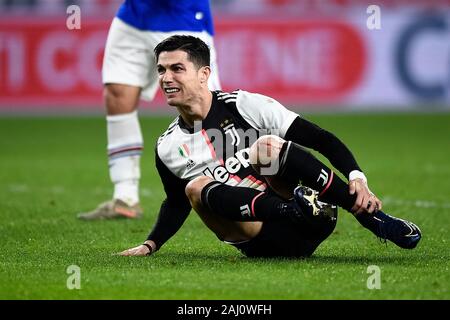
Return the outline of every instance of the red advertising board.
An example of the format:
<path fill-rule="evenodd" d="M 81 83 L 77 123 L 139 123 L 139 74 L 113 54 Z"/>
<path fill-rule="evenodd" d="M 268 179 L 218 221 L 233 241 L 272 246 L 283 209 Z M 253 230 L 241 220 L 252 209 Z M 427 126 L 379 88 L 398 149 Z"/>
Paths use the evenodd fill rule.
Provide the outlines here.
<path fill-rule="evenodd" d="M 364 44 L 357 30 L 348 24 L 342 22 L 325 20 L 321 21 L 244 21 L 222 21 L 218 28 L 216 45 L 218 50 L 218 54 L 220 73 L 225 88 L 242 88 L 247 90 L 266 94 L 282 101 L 294 102 L 323 102 L 336 101 L 353 89 L 360 81 L 366 65 L 366 56 Z"/>
<path fill-rule="evenodd" d="M 8 21 L 3 19 L 0 23 L 0 105 L 6 106 L 33 105 L 51 106 L 56 105 L 60 106 L 68 104 L 76 106 L 101 104 L 101 64 L 108 25 L 104 22 L 94 22 L 84 23 L 81 30 L 67 30 L 65 21 L 21 20 Z"/>
<path fill-rule="evenodd" d="M 285 102 L 293 103 L 336 102 L 355 88 L 361 80 L 367 63 L 365 44 L 357 29 L 344 22 L 327 20 L 303 21 L 268 21 L 259 19 L 250 21 L 236 20 L 217 20 L 215 42 L 218 54 L 220 77 L 225 90 L 243 89 L 268 95 Z M 90 108 L 102 105 L 101 67 L 103 52 L 110 21 L 82 21 L 81 30 L 68 30 L 64 19 L 47 21 L 27 19 L 1 19 L 0 24 L 0 108 L 28 108 L 33 106 Z M 153 109 L 164 104 L 161 98 L 151 104 Z"/>

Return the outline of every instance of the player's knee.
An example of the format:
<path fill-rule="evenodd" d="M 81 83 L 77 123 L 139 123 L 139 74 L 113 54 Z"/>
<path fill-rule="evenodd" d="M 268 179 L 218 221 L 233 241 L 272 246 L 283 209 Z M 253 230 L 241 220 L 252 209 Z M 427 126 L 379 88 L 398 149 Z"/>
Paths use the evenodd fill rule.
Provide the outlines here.
<path fill-rule="evenodd" d="M 280 152 L 285 140 L 277 136 L 273 135 L 267 135 L 259 138 L 250 148 L 249 154 L 251 166 L 260 174 L 263 167 L 275 167 L 274 164 L 278 163 L 278 160 Z"/>
<path fill-rule="evenodd" d="M 139 98 L 140 92 L 140 88 L 118 84 L 107 84 L 104 86 L 103 95 L 108 114 L 113 115 L 126 113 L 133 112 L 137 107 L 137 103 Z"/>
<path fill-rule="evenodd" d="M 186 185 L 185 189 L 185 193 L 193 207 L 201 203 L 201 194 L 202 190 L 207 184 L 213 180 L 209 177 L 205 176 L 201 176 L 196 178 L 192 180 Z"/>
<path fill-rule="evenodd" d="M 126 95 L 126 91 L 123 87 L 122 85 L 114 84 L 106 84 L 104 87 L 103 94 L 105 99 L 119 99 Z"/>

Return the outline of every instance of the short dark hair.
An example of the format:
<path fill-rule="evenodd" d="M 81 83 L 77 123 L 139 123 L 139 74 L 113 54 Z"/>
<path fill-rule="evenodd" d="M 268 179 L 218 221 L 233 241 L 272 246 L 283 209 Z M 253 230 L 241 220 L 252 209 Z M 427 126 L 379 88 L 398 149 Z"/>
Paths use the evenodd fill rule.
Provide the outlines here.
<path fill-rule="evenodd" d="M 154 49 L 155 56 L 157 61 L 158 61 L 160 53 L 164 51 L 169 51 L 181 50 L 187 53 L 188 59 L 192 62 L 199 68 L 206 66 L 210 66 L 210 51 L 208 46 L 202 40 L 198 38 L 193 36 L 183 35 L 174 35 L 164 40 L 157 45 Z"/>

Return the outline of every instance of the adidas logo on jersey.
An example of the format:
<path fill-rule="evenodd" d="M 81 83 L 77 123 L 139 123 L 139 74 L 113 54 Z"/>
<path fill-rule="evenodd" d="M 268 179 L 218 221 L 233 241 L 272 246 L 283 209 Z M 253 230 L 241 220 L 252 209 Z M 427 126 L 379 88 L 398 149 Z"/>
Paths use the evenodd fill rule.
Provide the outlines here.
<path fill-rule="evenodd" d="M 196 163 L 191 159 L 188 159 L 187 163 L 186 164 L 186 168 L 189 169 L 193 168 L 194 167 Z"/>

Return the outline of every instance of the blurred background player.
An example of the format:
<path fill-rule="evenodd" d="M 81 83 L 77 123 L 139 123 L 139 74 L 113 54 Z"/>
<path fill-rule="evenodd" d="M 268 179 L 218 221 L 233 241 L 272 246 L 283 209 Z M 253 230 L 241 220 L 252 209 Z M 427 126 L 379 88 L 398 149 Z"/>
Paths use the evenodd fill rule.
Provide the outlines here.
<path fill-rule="evenodd" d="M 89 220 L 121 218 L 139 218 L 143 212 L 139 199 L 140 160 L 143 149 L 143 138 L 138 118 L 137 107 L 140 99 L 153 100 L 158 86 L 158 79 L 153 49 L 162 40 L 174 34 L 185 34 L 197 36 L 207 43 L 211 50 L 211 65 L 212 73 L 208 85 L 211 90 L 220 89 L 213 38 L 214 32 L 209 0 L 126 0 L 119 9 L 110 27 L 106 44 L 102 72 L 104 88 L 104 101 L 107 113 L 107 144 L 110 178 L 114 185 L 114 191 L 112 199 L 101 204 L 92 211 L 78 214 L 79 219 Z"/>

